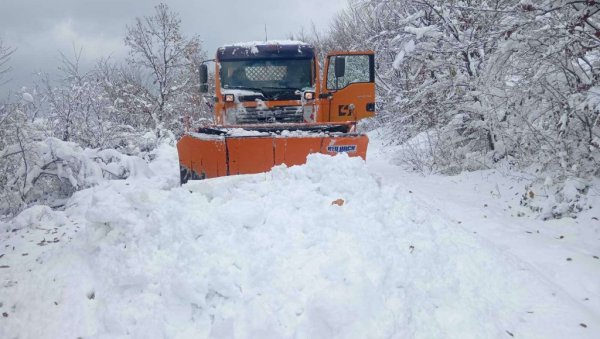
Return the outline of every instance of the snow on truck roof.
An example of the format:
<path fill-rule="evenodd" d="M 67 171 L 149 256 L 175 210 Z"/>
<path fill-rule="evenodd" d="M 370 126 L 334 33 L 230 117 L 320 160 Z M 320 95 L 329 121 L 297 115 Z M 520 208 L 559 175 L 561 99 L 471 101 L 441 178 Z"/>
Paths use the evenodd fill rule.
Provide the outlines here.
<path fill-rule="evenodd" d="M 301 41 L 289 40 L 269 40 L 265 41 L 259 41 L 239 42 L 235 43 L 227 44 L 220 48 L 234 47 L 251 48 L 256 46 L 279 45 L 289 45 L 287 46 L 294 45 L 292 46 L 304 45 L 309 46 L 310 44 Z"/>
<path fill-rule="evenodd" d="M 268 41 L 255 41 L 229 44 L 219 48 L 217 52 L 217 59 L 222 60 L 229 60 L 255 58 L 311 58 L 315 56 L 314 47 L 311 45 L 300 41 L 286 40 L 270 40 Z"/>

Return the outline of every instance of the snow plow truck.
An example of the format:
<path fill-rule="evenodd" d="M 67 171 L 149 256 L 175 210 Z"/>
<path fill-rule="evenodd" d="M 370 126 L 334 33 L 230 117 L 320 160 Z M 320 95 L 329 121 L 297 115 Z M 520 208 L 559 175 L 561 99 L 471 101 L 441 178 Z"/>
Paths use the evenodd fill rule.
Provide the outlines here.
<path fill-rule="evenodd" d="M 209 95 L 208 68 L 207 63 L 202 63 L 199 70 L 200 90 L 214 111 L 214 123 L 190 129 L 177 143 L 179 157 L 181 182 L 232 175 L 267 172 L 276 165 L 284 164 L 288 166 L 304 164 L 308 155 L 312 153 L 321 153 L 333 155 L 340 153 L 366 158 L 368 137 L 356 131 L 356 121 L 375 115 L 375 88 L 374 51 L 328 53 L 322 72 L 318 62 L 318 56 L 313 46 L 301 42 L 287 41 L 271 41 L 235 44 L 219 48 L 214 59 L 215 66 L 214 83 L 214 95 Z"/>

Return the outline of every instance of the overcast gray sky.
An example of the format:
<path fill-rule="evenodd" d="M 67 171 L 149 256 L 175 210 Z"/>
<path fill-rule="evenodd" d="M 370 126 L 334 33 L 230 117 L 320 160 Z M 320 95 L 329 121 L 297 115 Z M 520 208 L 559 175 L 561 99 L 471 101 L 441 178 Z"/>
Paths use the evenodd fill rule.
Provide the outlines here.
<path fill-rule="evenodd" d="M 33 73 L 41 71 L 51 73 L 56 71 L 60 51 L 69 56 L 73 55 L 73 46 L 83 49 L 82 60 L 84 65 L 88 65 L 101 56 L 121 60 L 127 53 L 123 40 L 126 25 L 132 24 L 135 18 L 153 14 L 155 5 L 162 1 L 181 16 L 183 32 L 189 36 L 197 33 L 203 41 L 205 50 L 212 56 L 218 46 L 226 43 L 264 39 L 264 25 L 267 25 L 269 39 L 281 39 L 304 28 L 309 29 L 312 21 L 321 30 L 326 29 L 335 13 L 345 7 L 346 0 L 168 0 L 161 1 L 143 0 L 0 0 L 0 37 L 7 45 L 17 48 L 10 61 L 13 70 L 9 75 L 10 83 L 0 87 L 0 94 L 5 94 L 9 88 L 15 89 L 30 85 L 34 77 Z"/>

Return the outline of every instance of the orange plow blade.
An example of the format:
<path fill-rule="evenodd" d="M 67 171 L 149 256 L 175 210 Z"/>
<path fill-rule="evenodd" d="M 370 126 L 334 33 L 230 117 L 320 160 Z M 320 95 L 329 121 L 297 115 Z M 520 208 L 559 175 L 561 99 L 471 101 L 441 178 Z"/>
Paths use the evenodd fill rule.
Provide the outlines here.
<path fill-rule="evenodd" d="M 193 180 L 240 174 L 250 174 L 268 172 L 272 167 L 283 164 L 290 166 L 304 164 L 308 155 L 312 153 L 320 153 L 332 155 L 340 153 L 346 153 L 350 156 L 358 156 L 366 160 L 368 138 L 365 134 L 349 133 L 350 125 L 340 124 L 314 125 L 303 125 L 294 130 L 294 125 L 288 126 L 284 125 L 270 126 L 259 125 L 251 128 L 224 128 L 220 127 L 200 128 L 197 132 L 189 133 L 180 139 L 177 145 L 179 156 L 182 183 Z"/>

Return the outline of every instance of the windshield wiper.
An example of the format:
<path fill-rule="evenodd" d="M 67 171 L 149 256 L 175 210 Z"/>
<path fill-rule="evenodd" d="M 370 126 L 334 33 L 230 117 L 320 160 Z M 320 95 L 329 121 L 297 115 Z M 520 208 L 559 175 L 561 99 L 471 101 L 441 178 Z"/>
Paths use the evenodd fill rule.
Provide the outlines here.
<path fill-rule="evenodd" d="M 249 87 L 243 86 L 228 86 L 227 84 L 227 87 L 222 88 L 226 90 L 229 89 L 239 89 L 253 91 L 259 92 L 260 94 L 264 96 L 263 90 L 260 88 Z"/>
<path fill-rule="evenodd" d="M 287 90 L 299 90 L 299 88 L 295 87 L 270 87 L 266 86 L 262 88 L 266 89 L 270 89 Z"/>

